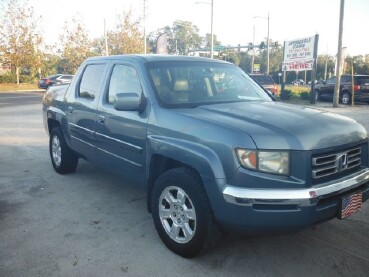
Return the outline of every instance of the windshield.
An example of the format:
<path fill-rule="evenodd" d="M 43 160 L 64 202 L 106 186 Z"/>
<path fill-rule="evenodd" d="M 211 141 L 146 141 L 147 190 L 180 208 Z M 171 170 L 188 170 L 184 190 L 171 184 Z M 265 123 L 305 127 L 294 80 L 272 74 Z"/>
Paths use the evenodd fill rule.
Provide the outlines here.
<path fill-rule="evenodd" d="M 246 74 L 242 70 L 235 66 L 230 64 L 209 62 L 193 62 L 171 61 L 169 62 L 152 62 L 147 65 L 152 83 L 155 89 L 157 98 L 162 105 L 169 107 L 184 107 L 224 103 L 251 101 L 271 101 L 267 94 Z"/>

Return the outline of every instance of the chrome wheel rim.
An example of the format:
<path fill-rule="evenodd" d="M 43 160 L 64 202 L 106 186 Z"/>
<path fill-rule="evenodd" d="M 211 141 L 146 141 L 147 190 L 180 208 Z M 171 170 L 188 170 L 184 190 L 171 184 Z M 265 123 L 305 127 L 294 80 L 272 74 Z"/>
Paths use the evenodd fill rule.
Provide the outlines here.
<path fill-rule="evenodd" d="M 196 213 L 195 208 L 191 200 L 184 190 L 175 186 L 171 186 L 166 188 L 161 194 L 159 200 L 159 215 L 161 223 L 164 229 L 171 239 L 178 243 L 187 243 L 194 237 L 196 229 Z"/>
<path fill-rule="evenodd" d="M 348 94 L 344 94 L 342 97 L 342 103 L 344 104 L 348 104 L 349 102 L 350 97 L 349 96 Z"/>
<path fill-rule="evenodd" d="M 61 162 L 61 147 L 59 138 L 56 136 L 55 135 L 52 139 L 52 143 L 51 147 L 52 157 L 54 162 L 56 166 L 60 166 Z"/>

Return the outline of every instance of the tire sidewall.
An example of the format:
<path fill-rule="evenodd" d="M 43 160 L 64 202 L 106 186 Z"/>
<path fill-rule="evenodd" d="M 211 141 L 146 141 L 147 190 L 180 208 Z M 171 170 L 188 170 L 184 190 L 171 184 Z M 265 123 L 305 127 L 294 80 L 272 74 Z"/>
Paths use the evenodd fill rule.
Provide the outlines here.
<path fill-rule="evenodd" d="M 65 141 L 64 136 L 61 129 L 58 127 L 52 129 L 50 133 L 49 144 L 49 152 L 52 164 L 53 167 L 56 172 L 60 174 L 64 174 L 74 172 L 76 168 L 78 163 L 78 159 L 73 152 L 68 146 Z M 56 165 L 52 154 L 52 142 L 54 137 L 56 137 L 59 139 L 61 150 L 61 163 L 58 165 Z"/>
<path fill-rule="evenodd" d="M 62 139 L 59 128 L 53 128 L 50 135 L 49 146 L 49 151 L 52 164 L 54 169 L 58 172 L 60 171 L 63 163 L 63 157 L 64 159 L 63 150 Z M 52 153 L 52 142 L 54 137 L 57 137 L 59 141 L 61 149 L 61 163 L 58 165 L 57 166 L 55 162 Z"/>
<path fill-rule="evenodd" d="M 342 92 L 341 100 L 342 104 L 347 105 L 349 104 L 351 99 L 351 95 L 349 93 L 345 92 L 343 94 Z M 343 102 L 345 101 L 343 100 L 345 95 L 349 96 L 348 97 L 347 103 Z"/>
<path fill-rule="evenodd" d="M 204 201 L 203 197 L 201 197 L 203 188 L 198 187 L 203 185 L 201 183 L 198 179 L 194 184 L 194 176 L 189 177 L 189 175 L 179 174 L 174 170 L 170 170 L 162 175 L 157 181 L 153 189 L 151 205 L 153 218 L 156 229 L 159 235 L 168 248 L 182 256 L 187 257 L 191 257 L 200 252 L 204 245 L 208 231 L 208 216 L 206 212 L 208 209 L 208 203 L 203 203 Z M 170 186 L 175 186 L 181 188 L 188 196 L 191 200 L 194 206 L 196 214 L 196 223 L 195 234 L 189 242 L 185 243 L 179 243 L 170 238 L 162 225 L 159 213 L 159 199 L 165 188 Z"/>

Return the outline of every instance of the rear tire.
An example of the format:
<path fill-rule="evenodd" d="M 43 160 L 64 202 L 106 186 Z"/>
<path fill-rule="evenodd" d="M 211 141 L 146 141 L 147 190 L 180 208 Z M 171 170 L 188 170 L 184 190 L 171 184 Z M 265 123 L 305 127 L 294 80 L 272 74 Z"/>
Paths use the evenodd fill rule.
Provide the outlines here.
<path fill-rule="evenodd" d="M 342 104 L 347 105 L 351 103 L 351 94 L 347 92 L 342 92 L 341 99 L 340 99 Z"/>
<path fill-rule="evenodd" d="M 56 127 L 51 130 L 49 142 L 49 151 L 51 159 L 52 164 L 55 171 L 60 174 L 65 174 L 75 172 L 76 168 L 78 164 L 78 157 L 74 153 L 68 146 L 65 141 L 64 136 L 60 127 Z"/>
<path fill-rule="evenodd" d="M 193 170 L 184 167 L 169 170 L 161 175 L 157 180 L 153 188 L 151 205 L 152 211 L 152 215 L 156 230 L 164 243 L 168 248 L 179 255 L 188 258 L 193 257 L 215 245 L 221 233 L 214 219 L 213 213 L 206 193 L 203 187 L 201 179 Z"/>
<path fill-rule="evenodd" d="M 315 101 L 321 101 L 321 97 L 319 93 L 319 91 L 315 91 Z"/>

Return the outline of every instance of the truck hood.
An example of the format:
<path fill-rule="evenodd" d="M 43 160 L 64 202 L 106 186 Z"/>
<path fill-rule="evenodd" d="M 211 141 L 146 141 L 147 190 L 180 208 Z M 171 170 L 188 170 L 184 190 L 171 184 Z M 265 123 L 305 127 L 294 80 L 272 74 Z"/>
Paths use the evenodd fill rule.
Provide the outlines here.
<path fill-rule="evenodd" d="M 312 108 L 274 102 L 246 102 L 242 103 L 234 103 L 200 106 L 190 110 L 181 110 L 189 116 L 220 124 L 238 129 L 248 134 L 252 138 L 259 149 L 280 149 L 303 150 L 309 150 L 326 148 L 356 142 L 367 138 L 367 132 L 361 125 L 354 120 L 340 115 Z"/>

